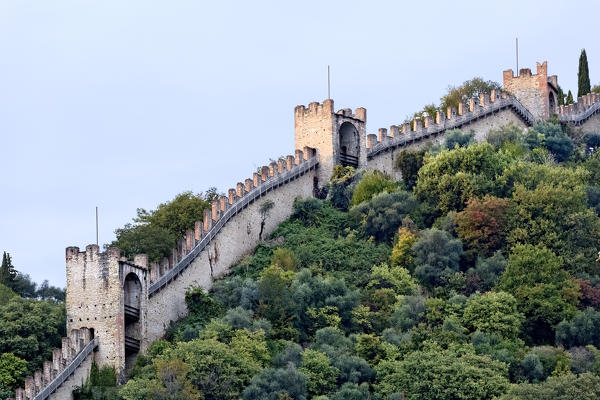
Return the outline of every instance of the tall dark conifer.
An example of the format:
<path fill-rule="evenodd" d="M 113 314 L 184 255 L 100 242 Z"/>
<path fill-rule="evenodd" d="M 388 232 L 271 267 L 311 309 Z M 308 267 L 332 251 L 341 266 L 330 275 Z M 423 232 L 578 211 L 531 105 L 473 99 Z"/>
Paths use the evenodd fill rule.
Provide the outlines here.
<path fill-rule="evenodd" d="M 585 50 L 586 49 L 582 49 L 581 54 L 579 60 L 578 83 L 578 97 L 583 96 L 591 92 L 591 88 L 588 65 L 587 56 Z"/>
<path fill-rule="evenodd" d="M 558 101 L 557 99 L 558 105 L 558 106 L 565 105 L 565 95 L 562 89 L 559 84 L 557 89 L 557 93 Z"/>
<path fill-rule="evenodd" d="M 571 91 L 569 89 L 565 103 L 565 105 L 568 105 L 573 104 L 573 96 Z"/>
<path fill-rule="evenodd" d="M 17 275 L 17 273 L 12 264 L 11 258 L 8 252 L 3 252 L 2 263 L 0 266 L 0 283 L 12 288 L 12 285 Z"/>

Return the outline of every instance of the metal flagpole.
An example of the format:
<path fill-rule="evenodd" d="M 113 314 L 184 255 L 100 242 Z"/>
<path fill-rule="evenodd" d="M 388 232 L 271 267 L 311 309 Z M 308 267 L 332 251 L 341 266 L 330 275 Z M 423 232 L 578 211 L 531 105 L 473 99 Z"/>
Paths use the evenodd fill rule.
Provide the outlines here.
<path fill-rule="evenodd" d="M 326 98 L 330 99 L 331 98 L 330 93 L 330 67 L 328 64 L 328 78 L 327 76 L 328 82 L 328 97 Z"/>
<path fill-rule="evenodd" d="M 99 245 L 98 234 L 98 206 L 96 206 L 96 244 Z"/>
<path fill-rule="evenodd" d="M 519 62 L 518 57 L 519 59 L 518 42 L 518 36 L 516 39 L 516 71 L 517 77 L 519 74 Z"/>

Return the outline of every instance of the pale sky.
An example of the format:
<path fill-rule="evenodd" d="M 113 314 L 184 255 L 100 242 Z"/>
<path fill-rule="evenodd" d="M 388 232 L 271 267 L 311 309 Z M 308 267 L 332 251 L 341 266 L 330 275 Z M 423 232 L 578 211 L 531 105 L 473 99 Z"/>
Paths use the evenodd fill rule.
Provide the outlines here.
<path fill-rule="evenodd" d="M 114 239 L 114 230 L 130 221 L 138 207 L 152 209 L 183 191 L 201 192 L 214 185 L 222 192 L 251 175 L 257 167 L 294 150 L 293 107 L 327 98 L 326 71 L 329 63 L 332 73 L 332 94 L 336 107 L 367 107 L 368 134 L 400 122 L 425 104 L 438 101 L 449 84 L 457 84 L 476 76 L 501 82 L 503 69 L 515 68 L 514 37 L 519 36 L 520 66 L 535 69 L 535 61 L 548 60 L 550 74 L 557 74 L 562 88 L 576 93 L 579 50 L 587 50 L 592 84 L 600 84 L 600 44 L 595 26 L 600 7 L 596 1 L 451 1 L 389 2 L 371 1 L 200 1 L 66 0 L 42 1 L 0 0 L 0 251 L 10 251 L 14 265 L 40 283 L 44 278 L 61 287 L 65 284 L 65 247 L 95 243 L 95 205 L 100 207 L 100 245 Z"/>

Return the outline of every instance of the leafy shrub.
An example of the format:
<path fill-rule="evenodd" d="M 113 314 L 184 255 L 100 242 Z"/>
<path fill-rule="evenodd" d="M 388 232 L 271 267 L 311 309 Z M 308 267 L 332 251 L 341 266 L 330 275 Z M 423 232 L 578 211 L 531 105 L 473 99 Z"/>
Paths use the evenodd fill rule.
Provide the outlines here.
<path fill-rule="evenodd" d="M 394 162 L 395 169 L 400 170 L 404 184 L 408 190 L 412 190 L 416 184 L 419 170 L 423 164 L 423 159 L 425 154 L 424 150 L 415 151 L 409 150 L 404 150 L 399 153 Z"/>
<path fill-rule="evenodd" d="M 392 192 L 397 186 L 391 179 L 390 177 L 377 170 L 371 170 L 364 173 L 361 179 L 356 186 L 354 190 L 351 202 L 351 205 L 355 206 L 363 202 L 371 200 L 376 195 L 382 192 Z"/>
<path fill-rule="evenodd" d="M 365 236 L 373 236 L 378 242 L 389 242 L 402 222 L 405 217 L 414 212 L 417 208 L 417 202 L 413 195 L 400 188 L 392 193 L 381 193 L 373 197 L 370 201 L 361 203 L 351 209 L 351 214 L 356 218 L 361 221 L 361 230 Z"/>
<path fill-rule="evenodd" d="M 431 229 L 422 232 L 418 241 L 414 244 L 412 249 L 415 255 L 414 261 L 415 265 L 415 276 L 428 287 L 432 288 L 445 283 L 447 278 L 458 270 L 460 257 L 462 254 L 462 244 L 459 239 L 454 239 L 446 232 L 435 229 Z"/>

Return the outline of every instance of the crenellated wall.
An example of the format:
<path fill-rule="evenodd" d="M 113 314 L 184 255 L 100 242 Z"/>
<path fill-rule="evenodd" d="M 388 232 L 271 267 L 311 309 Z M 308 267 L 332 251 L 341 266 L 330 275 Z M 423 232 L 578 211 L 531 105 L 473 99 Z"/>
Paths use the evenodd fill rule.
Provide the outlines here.
<path fill-rule="evenodd" d="M 411 123 L 405 123 L 400 126 L 392 125 L 388 130 L 384 128 L 378 130 L 378 135 L 372 134 L 367 135 L 367 169 L 377 169 L 390 175 L 397 179 L 401 179 L 400 172 L 394 169 L 394 162 L 396 153 L 406 149 L 417 149 L 431 143 L 441 143 L 446 131 L 459 128 L 465 132 L 474 132 L 476 141 L 482 141 L 489 130 L 496 129 L 511 123 L 523 127 L 531 126 L 535 121 L 531 113 L 520 104 L 518 100 L 504 92 L 500 94 L 493 91 L 489 94 L 483 94 L 478 98 L 471 99 L 466 103 L 460 103 L 458 109 L 448 108 L 445 113 L 437 112 L 435 118 L 428 116 L 422 119 L 417 118 Z"/>
<path fill-rule="evenodd" d="M 55 399 L 60 400 L 72 398 L 72 392 L 75 387 L 83 385 L 88 376 L 94 357 L 94 350 L 96 346 L 96 340 L 92 336 L 92 332 L 86 328 L 71 330 L 70 335 L 62 338 L 61 347 L 53 350 L 52 361 L 45 361 L 41 371 L 36 371 L 33 376 L 25 377 L 25 386 L 16 390 L 16 400 L 31 400 Z"/>
<path fill-rule="evenodd" d="M 148 332 L 146 340 L 149 344 L 163 335 L 170 322 L 184 317 L 187 313 L 185 302 L 185 293 L 188 288 L 198 286 L 208 289 L 214 279 L 228 273 L 228 268 L 247 254 L 262 240 L 266 239 L 278 225 L 291 215 L 295 198 L 312 197 L 319 159 L 313 149 L 305 148 L 304 152 L 297 149 L 295 156 L 289 156 L 262 168 L 244 183 L 240 182 L 224 196 L 214 202 L 211 210 L 206 210 L 204 220 L 195 224 L 195 230 L 188 231 L 174 255 L 180 261 L 173 269 L 164 271 L 162 276 L 151 272 L 150 297 L 148 301 Z M 273 204 L 265 216 L 261 210 L 268 202 Z M 184 263 L 189 256 L 189 263 Z"/>
<path fill-rule="evenodd" d="M 585 133 L 600 133 L 600 94 L 595 93 L 591 93 L 584 96 L 579 97 L 576 103 L 565 106 L 560 106 L 558 114 L 561 123 L 571 124 Z"/>

